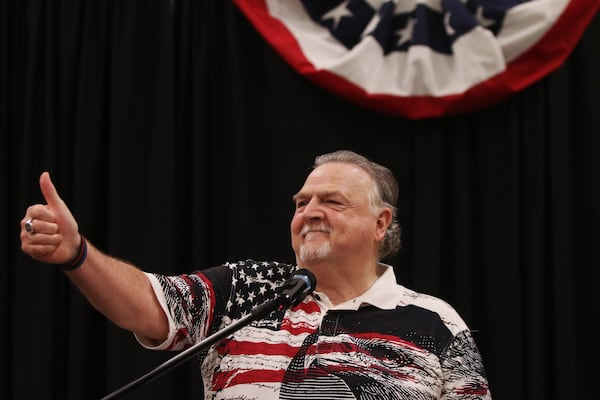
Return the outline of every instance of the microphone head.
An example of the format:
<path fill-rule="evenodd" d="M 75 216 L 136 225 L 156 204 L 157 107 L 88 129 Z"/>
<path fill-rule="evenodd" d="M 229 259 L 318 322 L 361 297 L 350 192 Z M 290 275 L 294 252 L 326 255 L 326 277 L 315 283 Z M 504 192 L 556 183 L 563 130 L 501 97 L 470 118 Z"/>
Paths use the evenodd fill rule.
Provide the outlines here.
<path fill-rule="evenodd" d="M 311 293 L 316 287 L 316 277 L 310 270 L 303 268 L 296 270 L 291 276 L 290 279 L 292 279 L 296 277 L 300 279 L 303 279 L 307 284 L 307 288 L 310 288 L 310 290 L 307 294 Z"/>
<path fill-rule="evenodd" d="M 316 278 L 312 272 L 306 269 L 297 269 L 283 284 L 283 285 L 276 290 L 279 294 L 280 299 L 286 307 L 292 307 L 299 304 L 306 296 L 314 291 L 316 287 Z"/>

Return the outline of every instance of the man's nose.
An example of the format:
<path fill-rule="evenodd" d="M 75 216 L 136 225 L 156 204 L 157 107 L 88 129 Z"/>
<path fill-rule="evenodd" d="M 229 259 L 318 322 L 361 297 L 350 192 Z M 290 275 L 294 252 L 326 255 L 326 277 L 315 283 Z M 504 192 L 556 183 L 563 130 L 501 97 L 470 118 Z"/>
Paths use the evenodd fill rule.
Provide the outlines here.
<path fill-rule="evenodd" d="M 317 218 L 321 218 L 323 215 L 322 207 L 321 206 L 321 202 L 316 198 L 312 198 L 306 205 L 304 210 L 304 214 L 306 218 L 312 219 Z"/>

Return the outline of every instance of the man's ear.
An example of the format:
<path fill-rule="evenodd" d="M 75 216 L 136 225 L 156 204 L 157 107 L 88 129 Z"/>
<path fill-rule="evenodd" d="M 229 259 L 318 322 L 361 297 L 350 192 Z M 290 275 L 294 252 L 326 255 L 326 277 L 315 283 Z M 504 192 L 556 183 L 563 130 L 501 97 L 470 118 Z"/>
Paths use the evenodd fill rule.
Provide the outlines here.
<path fill-rule="evenodd" d="M 393 213 L 391 209 L 387 208 L 383 208 L 379 213 L 376 223 L 376 235 L 375 239 L 378 241 L 382 241 L 388 228 L 392 222 L 393 217 Z"/>

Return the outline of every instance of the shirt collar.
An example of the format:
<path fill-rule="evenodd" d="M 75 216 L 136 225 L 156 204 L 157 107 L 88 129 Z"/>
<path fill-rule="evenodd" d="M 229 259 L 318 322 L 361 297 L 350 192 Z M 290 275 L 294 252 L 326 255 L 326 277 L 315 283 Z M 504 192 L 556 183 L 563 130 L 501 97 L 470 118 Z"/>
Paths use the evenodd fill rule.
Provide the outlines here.
<path fill-rule="evenodd" d="M 395 308 L 401 301 L 402 292 L 397 290 L 397 284 L 395 274 L 392 266 L 385 264 L 380 264 L 386 268 L 384 272 L 365 293 L 355 298 L 339 304 L 334 307 L 324 293 L 320 293 L 315 292 L 316 298 L 320 298 L 318 302 L 324 305 L 327 309 L 334 310 L 357 310 L 362 306 L 367 305 L 371 305 L 381 309 L 389 310 Z"/>

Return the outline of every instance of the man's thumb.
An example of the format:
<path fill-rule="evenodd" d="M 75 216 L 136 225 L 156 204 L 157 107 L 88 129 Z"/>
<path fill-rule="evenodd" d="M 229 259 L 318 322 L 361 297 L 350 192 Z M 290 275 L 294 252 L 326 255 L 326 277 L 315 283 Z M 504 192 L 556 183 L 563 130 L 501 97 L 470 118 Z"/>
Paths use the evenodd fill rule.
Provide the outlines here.
<path fill-rule="evenodd" d="M 56 210 L 60 208 L 62 201 L 52 181 L 48 172 L 43 172 L 40 177 L 39 182 L 42 193 L 47 203 L 50 208 Z"/>

